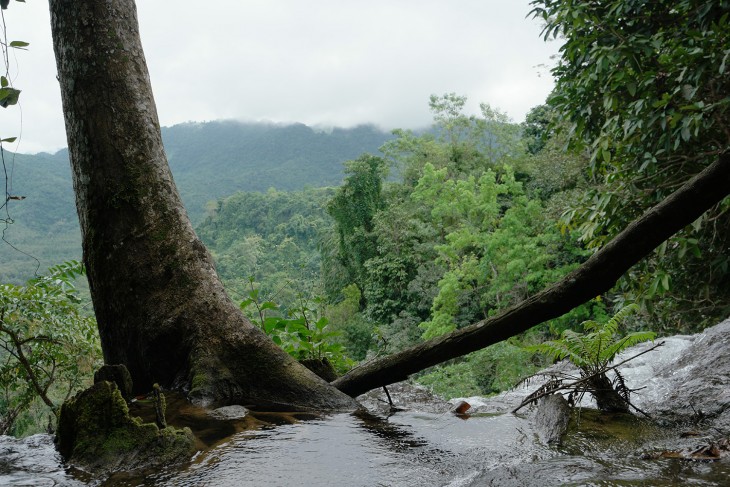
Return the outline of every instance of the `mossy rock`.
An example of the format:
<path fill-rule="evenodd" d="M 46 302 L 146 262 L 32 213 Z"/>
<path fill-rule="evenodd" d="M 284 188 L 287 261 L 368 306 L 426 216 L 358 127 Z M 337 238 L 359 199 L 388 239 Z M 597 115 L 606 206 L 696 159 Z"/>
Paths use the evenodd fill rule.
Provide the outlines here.
<path fill-rule="evenodd" d="M 131 376 L 127 368 L 122 364 L 118 364 L 114 365 L 103 365 L 94 375 L 94 383 L 95 383 L 105 380 L 116 384 L 125 400 L 129 401 L 132 398 L 133 384 Z"/>
<path fill-rule="evenodd" d="M 65 402 L 61 408 L 56 439 L 57 449 L 69 463 L 94 473 L 101 474 L 117 470 L 130 470 L 170 464 L 187 460 L 194 452 L 194 437 L 189 428 L 177 429 L 170 427 L 161 429 L 152 423 L 143 423 L 141 419 L 130 417 L 128 406 L 115 383 L 105 381 L 101 381 Z"/>
<path fill-rule="evenodd" d="M 574 408 L 568 431 L 563 442 L 563 448 L 569 454 L 582 455 L 589 451 L 598 454 L 606 451 L 639 448 L 649 440 L 663 434 L 662 430 L 655 423 L 628 413 L 607 412 L 589 408 Z"/>

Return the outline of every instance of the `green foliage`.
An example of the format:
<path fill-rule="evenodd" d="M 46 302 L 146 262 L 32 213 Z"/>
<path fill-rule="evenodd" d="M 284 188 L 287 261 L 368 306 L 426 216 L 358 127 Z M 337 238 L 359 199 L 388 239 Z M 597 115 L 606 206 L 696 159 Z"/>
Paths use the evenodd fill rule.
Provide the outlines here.
<path fill-rule="evenodd" d="M 424 339 L 437 336 L 490 315 L 523 300 L 548 286 L 573 269 L 587 255 L 569 237 L 561 235 L 553 222 L 546 218 L 543 205 L 538 199 L 529 199 L 509 167 L 502 168 L 499 175 L 490 169 L 477 179 L 472 176 L 465 180 L 446 180 L 444 171 L 436 173 L 427 165 L 423 177 L 414 191 L 413 197 L 432 208 L 432 215 L 445 233 L 445 243 L 435 246 L 439 261 L 444 264 L 446 271 L 439 282 L 439 291 L 433 302 L 431 319 L 423 323 Z"/>
<path fill-rule="evenodd" d="M 523 131 L 522 136 L 525 141 L 528 152 L 533 155 L 542 151 L 545 147 L 551 135 L 551 131 L 550 127 L 553 117 L 550 107 L 546 105 L 539 105 L 531 109 L 526 116 L 525 120 L 522 124 Z"/>
<path fill-rule="evenodd" d="M 326 202 L 334 193 L 333 189 L 322 188 L 293 192 L 270 190 L 264 193 L 237 193 L 216 203 L 209 216 L 197 229 L 198 234 L 211 252 L 216 262 L 217 269 L 230 295 L 237 301 L 247 296 L 250 291 L 250 284 L 246 276 L 254 276 L 258 287 L 264 295 L 274 296 L 277 302 L 286 309 L 297 304 L 297 294 L 305 290 L 319 287 L 321 258 L 319 248 L 332 225 L 325 209 Z"/>
<path fill-rule="evenodd" d="M 527 154 L 528 141 L 538 135 L 524 136 L 524 129 L 485 103 L 480 116 L 464 116 L 465 98 L 448 93 L 442 97 L 432 96 L 430 101 L 435 123 L 433 130 L 420 135 L 407 131 L 395 131 L 396 137 L 380 148 L 397 179 L 387 181 L 381 160 L 364 155 L 329 207 L 334 218 L 338 244 L 337 258 L 323 259 L 323 272 L 337 289 L 328 288 L 327 296 L 336 300 L 341 288 L 355 283 L 362 294 L 361 315 L 379 330 L 372 346 L 384 346 L 388 352 L 395 352 L 424 338 L 433 337 L 485 318 L 532 295 L 566 274 L 590 255 L 577 244 L 573 233 L 562 234 L 554 222 L 564 189 L 573 189 L 580 177 L 580 158 L 560 153 L 556 146 L 561 138 L 551 134 L 544 149 L 536 154 Z M 583 320 L 603 306 L 594 302 L 575 312 Z M 566 327 L 565 320 L 555 320 L 550 326 L 560 331 Z M 347 270 L 339 274 L 334 263 Z"/>
<path fill-rule="evenodd" d="M 727 147 L 728 137 L 724 129 L 728 118 L 730 80 L 726 74 L 730 45 L 727 37 L 730 32 L 730 2 L 723 0 L 710 3 L 698 0 L 663 0 L 648 2 L 627 0 L 562 2 L 553 0 L 535 0 L 533 14 L 546 22 L 544 37 L 562 35 L 565 39 L 558 65 L 553 70 L 558 85 L 549 102 L 573 122 L 576 137 L 589 142 L 593 155 L 593 165 L 598 169 L 611 171 L 622 166 L 647 175 L 664 165 L 671 164 L 670 155 L 680 155 L 689 147 L 711 149 L 713 154 L 719 154 Z"/>
<path fill-rule="evenodd" d="M 434 125 L 430 131 L 419 135 L 411 131 L 397 130 L 393 132 L 396 138 L 385 143 L 380 149 L 389 163 L 400 176 L 406 186 L 414 186 L 422 175 L 422 169 L 427 161 L 437 169 L 446 168 L 451 179 L 467 176 L 476 170 L 481 170 L 496 164 L 512 164 L 521 158 L 525 149 L 520 126 L 511 122 L 507 115 L 485 103 L 480 104 L 480 116 L 466 116 L 462 112 L 466 102 L 465 97 L 451 93 L 440 96 L 432 95 L 429 104 L 434 117 Z"/>
<path fill-rule="evenodd" d="M 327 306 L 327 312 L 332 328 L 339 334 L 333 337 L 343 344 L 348 353 L 354 360 L 359 361 L 365 359 L 368 351 L 373 344 L 374 334 L 373 326 L 359 311 L 361 299 L 361 294 L 356 285 L 351 284 L 342 289 L 343 299 L 337 303 Z"/>
<path fill-rule="evenodd" d="M 523 378 L 534 373 L 544 364 L 537 355 L 519 344 L 518 340 L 511 340 L 496 344 L 474 353 L 470 354 L 454 363 L 436 367 L 417 378 L 417 382 L 428 387 L 437 394 L 445 398 L 462 397 L 476 395 L 491 395 L 511 388 Z"/>
<path fill-rule="evenodd" d="M 347 176 L 344 183 L 327 205 L 328 212 L 335 221 L 339 242 L 339 258 L 350 279 L 362 289 L 364 288 L 364 263 L 376 254 L 376 236 L 373 232 L 374 227 L 373 220 L 375 213 L 383 208 L 382 183 L 386 176 L 385 160 L 366 154 L 355 160 L 345 163 Z"/>
<path fill-rule="evenodd" d="M 427 387 L 436 394 L 447 399 L 455 397 L 464 397 L 475 396 L 483 393 L 480 387 L 469 363 L 464 361 L 459 361 L 451 365 L 435 368 L 430 372 L 418 378 L 417 382 Z"/>
<path fill-rule="evenodd" d="M 581 324 L 585 331 L 581 333 L 569 329 L 565 330 L 559 340 L 551 340 L 532 347 L 531 350 L 538 351 L 547 355 L 554 360 L 567 359 L 581 370 L 585 376 L 596 374 L 605 369 L 610 365 L 618 354 L 629 347 L 641 342 L 652 340 L 656 337 L 656 333 L 648 331 L 639 331 L 626 334 L 621 333 L 620 327 L 625 318 L 631 313 L 639 309 L 637 305 L 629 305 L 620 310 L 604 324 L 591 320 L 585 321 Z"/>
<path fill-rule="evenodd" d="M 535 0 L 533 14 L 545 21 L 545 38 L 559 35 L 565 39 L 558 65 L 553 69 L 557 87 L 548 102 L 568 130 L 573 147 L 588 152 L 594 185 L 563 214 L 562 223 L 565 229 L 578 229 L 583 243 L 598 249 L 649 207 L 656 204 L 730 148 L 730 134 L 726 129 L 730 121 L 730 78 L 726 73 L 730 50 L 730 1 L 662 0 L 651 2 L 612 0 L 607 2 Z M 673 238 L 664 247 L 638 265 L 620 284 L 620 301 L 636 301 L 655 315 L 655 325 L 688 331 L 704 325 L 727 314 L 730 304 L 730 276 L 726 258 L 730 240 L 730 202 L 725 201 Z"/>
<path fill-rule="evenodd" d="M 51 268 L 48 275 L 33 279 L 23 286 L 8 284 L 0 285 L 0 392 L 2 396 L 0 406 L 4 428 L 17 434 L 36 431 L 41 425 L 26 424 L 25 428 L 12 429 L 14 419 L 31 410 L 35 403 L 44 403 L 47 410 L 55 412 L 61 402 L 87 383 L 94 369 L 100 363 L 101 355 L 95 320 L 86 313 L 72 282 L 84 272 L 80 263 L 72 261 Z"/>
<path fill-rule="evenodd" d="M 248 298 L 242 301 L 240 307 L 249 317 L 258 326 L 278 345 L 289 354 L 298 360 L 315 359 L 321 360 L 326 358 L 338 371 L 347 370 L 354 364 L 345 354 L 345 349 L 336 339 L 340 332 L 332 329 L 328 318 L 324 316 L 321 298 L 309 299 L 300 294 L 298 305 L 284 312 L 276 303 L 270 300 L 262 301 L 259 291 L 255 286 L 253 277 L 249 278 L 250 290 Z"/>

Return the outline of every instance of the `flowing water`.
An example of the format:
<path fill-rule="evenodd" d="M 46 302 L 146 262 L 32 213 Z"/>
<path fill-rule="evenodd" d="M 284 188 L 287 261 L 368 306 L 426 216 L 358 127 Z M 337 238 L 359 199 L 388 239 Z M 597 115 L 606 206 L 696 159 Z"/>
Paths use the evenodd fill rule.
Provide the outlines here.
<path fill-rule="evenodd" d="M 187 411 L 170 422 L 192 427 L 200 439 L 200 452 L 187 464 L 154 471 L 114 474 L 108 479 L 93 481 L 87 475 L 66 469 L 53 449 L 51 436 L 39 435 L 21 440 L 0 436 L 0 486 L 76 486 L 89 484 L 111 486 L 413 486 L 592 486 L 723 486 L 730 485 L 730 461 L 727 457 L 710 463 L 656 457 L 653 453 L 676 449 L 693 449 L 707 438 L 681 435 L 702 428 L 701 421 L 664 424 L 636 418 L 616 418 L 584 412 L 578 430 L 570 433 L 562 447 L 544 446 L 537 439 L 528 415 L 514 415 L 506 412 L 525 391 L 490 400 L 467 398 L 478 412 L 467 417 L 415 407 L 408 411 L 324 415 L 320 416 L 296 414 L 284 415 L 252 413 L 238 420 L 215 420 Z M 637 360 L 623 372 L 628 379 L 650 385 L 636 399 L 649 410 L 662 410 L 657 404 L 666 404 L 674 389 L 658 379 L 661 369 L 684 384 L 691 382 L 685 365 L 678 357 L 691 351 L 697 337 L 679 337 Z M 727 370 L 708 377 L 708 383 L 718 386 L 717 398 L 728 388 Z"/>
<path fill-rule="evenodd" d="M 472 416 L 467 419 L 449 414 L 399 412 L 387 418 L 369 415 L 338 414 L 286 424 L 269 425 L 236 433 L 195 457 L 189 464 L 153 472 L 119 473 L 103 482 L 88 482 L 110 486 L 352 486 L 541 486 L 586 485 L 616 486 L 727 485 L 730 478 L 730 462 L 704 463 L 673 459 L 641 459 L 641 446 L 636 439 L 615 439 L 599 429 L 574 434 L 562 448 L 546 447 L 537 442 L 528 419 L 509 414 Z M 85 486 L 83 474 L 65 471 L 48 435 L 38 435 L 22 441 L 2 438 L 0 449 L 0 485 L 21 486 Z M 644 434 L 656 435 L 656 446 L 662 445 L 662 435 L 647 425 Z"/>

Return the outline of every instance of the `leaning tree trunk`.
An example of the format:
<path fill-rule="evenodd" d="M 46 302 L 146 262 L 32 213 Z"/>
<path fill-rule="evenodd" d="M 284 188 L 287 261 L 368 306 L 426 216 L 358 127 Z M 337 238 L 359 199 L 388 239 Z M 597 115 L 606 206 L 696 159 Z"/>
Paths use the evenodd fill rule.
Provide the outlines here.
<path fill-rule="evenodd" d="M 430 340 L 393 355 L 374 360 L 356 368 L 331 384 L 353 397 L 369 390 L 408 378 L 412 374 L 429 367 L 483 348 L 523 332 L 534 326 L 557 317 L 611 289 L 623 274 L 676 232 L 690 224 L 730 194 L 730 152 L 724 152 L 717 160 L 671 195 L 631 224 L 578 268 L 550 287 L 494 317 Z"/>
<path fill-rule="evenodd" d="M 139 34 L 134 0 L 50 0 L 52 32 L 59 76 L 78 213 L 81 225 L 84 258 L 106 363 L 126 365 L 132 375 L 137 392 L 150 390 L 153 383 L 188 390 L 192 398 L 201 402 L 224 401 L 277 409 L 332 409 L 353 408 L 354 401 L 320 379 L 291 358 L 248 321 L 226 295 L 209 254 L 194 233 L 175 186 L 164 153 L 157 114 Z"/>

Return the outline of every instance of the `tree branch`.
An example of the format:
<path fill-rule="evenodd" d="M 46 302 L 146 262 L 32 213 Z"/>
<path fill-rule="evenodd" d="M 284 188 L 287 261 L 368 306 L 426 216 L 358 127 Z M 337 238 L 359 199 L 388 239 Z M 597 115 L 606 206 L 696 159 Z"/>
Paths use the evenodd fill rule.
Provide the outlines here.
<path fill-rule="evenodd" d="M 18 336 L 10 329 L 4 326 L 0 326 L 0 330 L 8 335 L 13 343 L 14 347 L 14 352 L 11 352 L 18 360 L 26 374 L 29 382 L 32 387 L 43 401 L 47 405 L 53 410 L 56 411 L 56 405 L 46 396 L 47 388 L 43 388 L 39 382 L 38 378 L 33 369 L 22 348 L 22 343 Z"/>

